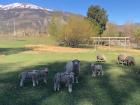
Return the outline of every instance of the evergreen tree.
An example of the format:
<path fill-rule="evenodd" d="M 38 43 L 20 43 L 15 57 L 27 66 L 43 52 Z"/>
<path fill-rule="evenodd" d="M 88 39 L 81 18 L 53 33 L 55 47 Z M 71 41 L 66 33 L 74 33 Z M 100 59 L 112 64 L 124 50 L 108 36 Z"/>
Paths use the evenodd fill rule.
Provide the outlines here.
<path fill-rule="evenodd" d="M 106 24 L 108 20 L 108 17 L 106 12 L 104 8 L 99 7 L 101 6 L 96 6 L 92 5 L 88 8 L 87 17 L 92 23 L 98 27 L 99 27 L 99 32 L 98 33 L 101 37 L 101 35 L 106 28 Z"/>

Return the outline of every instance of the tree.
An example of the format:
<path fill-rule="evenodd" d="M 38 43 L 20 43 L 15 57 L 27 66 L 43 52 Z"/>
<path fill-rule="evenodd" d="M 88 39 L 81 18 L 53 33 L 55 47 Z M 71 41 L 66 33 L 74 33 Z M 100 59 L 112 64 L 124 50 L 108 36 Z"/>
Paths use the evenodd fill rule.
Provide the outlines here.
<path fill-rule="evenodd" d="M 123 29 L 125 36 L 131 37 L 135 37 L 133 36 L 134 32 L 134 31 L 136 28 L 135 24 L 132 22 L 128 22 L 124 24 Z"/>
<path fill-rule="evenodd" d="M 87 41 L 94 33 L 92 29 L 91 23 L 86 19 L 82 18 L 84 17 L 76 16 L 71 16 L 66 24 L 63 25 L 61 31 L 61 35 L 59 37 L 60 41 L 63 41 L 65 45 L 73 47 L 78 47 L 80 43 L 84 42 L 82 41 Z"/>
<path fill-rule="evenodd" d="M 140 26 L 137 26 L 134 30 L 134 36 L 138 46 L 139 44 L 140 46 Z"/>
<path fill-rule="evenodd" d="M 59 28 L 58 30 L 58 25 L 57 21 L 55 17 L 53 17 L 49 23 L 48 28 L 48 33 L 53 36 L 57 36 L 58 34 Z"/>
<path fill-rule="evenodd" d="M 103 34 L 103 36 L 113 37 L 117 37 L 122 36 L 121 32 L 119 32 L 118 27 L 115 23 L 107 23 L 106 28 L 106 29 Z"/>
<path fill-rule="evenodd" d="M 87 17 L 94 25 L 95 25 L 99 27 L 99 32 L 98 33 L 101 37 L 101 35 L 106 28 L 106 24 L 108 20 L 108 17 L 106 12 L 104 8 L 99 7 L 101 6 L 96 6 L 92 5 L 88 8 Z"/>

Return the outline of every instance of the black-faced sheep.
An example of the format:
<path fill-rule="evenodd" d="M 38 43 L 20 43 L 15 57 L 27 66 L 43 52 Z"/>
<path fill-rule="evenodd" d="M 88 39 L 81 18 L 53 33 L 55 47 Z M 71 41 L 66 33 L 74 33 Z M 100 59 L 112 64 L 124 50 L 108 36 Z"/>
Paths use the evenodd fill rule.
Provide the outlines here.
<path fill-rule="evenodd" d="M 74 60 L 73 60 L 67 63 L 65 68 L 67 73 L 73 72 L 74 74 L 74 82 L 75 80 L 77 84 L 78 82 L 79 75 L 80 69 L 80 61 L 76 59 Z"/>

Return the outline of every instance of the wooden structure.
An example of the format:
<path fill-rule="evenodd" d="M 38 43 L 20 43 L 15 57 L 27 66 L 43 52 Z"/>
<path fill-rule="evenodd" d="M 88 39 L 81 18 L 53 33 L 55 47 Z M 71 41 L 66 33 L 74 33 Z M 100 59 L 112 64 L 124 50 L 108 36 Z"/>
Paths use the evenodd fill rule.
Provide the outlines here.
<path fill-rule="evenodd" d="M 125 48 L 128 47 L 130 47 L 130 38 L 128 37 L 91 37 L 91 40 L 95 47 L 95 48 L 100 45 L 110 46 L 109 47 L 110 49 L 111 45 L 117 46 L 121 46 Z"/>

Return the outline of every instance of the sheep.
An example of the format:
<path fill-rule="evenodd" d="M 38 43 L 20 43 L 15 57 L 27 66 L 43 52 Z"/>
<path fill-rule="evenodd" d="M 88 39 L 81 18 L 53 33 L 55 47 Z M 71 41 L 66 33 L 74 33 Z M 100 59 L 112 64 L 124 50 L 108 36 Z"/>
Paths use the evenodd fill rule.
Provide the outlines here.
<path fill-rule="evenodd" d="M 31 78 L 33 85 L 34 88 L 37 84 L 38 86 L 39 81 L 43 79 L 46 84 L 47 82 L 47 80 L 48 68 L 43 69 L 45 70 L 37 70 L 25 71 L 19 74 L 20 80 L 20 87 L 23 87 L 25 80 L 30 80 Z"/>
<path fill-rule="evenodd" d="M 97 62 L 106 62 L 106 57 L 103 55 L 97 55 L 96 59 L 97 57 Z"/>
<path fill-rule="evenodd" d="M 31 78 L 32 82 L 34 88 L 36 85 L 37 73 L 34 71 L 26 71 L 24 72 L 23 72 L 19 74 L 20 80 L 20 87 L 23 87 L 25 80 L 30 80 Z"/>
<path fill-rule="evenodd" d="M 125 60 L 126 62 L 125 58 L 126 59 L 127 56 L 123 54 L 118 55 L 118 59 L 117 57 L 118 64 L 126 64 Z"/>
<path fill-rule="evenodd" d="M 72 91 L 72 85 L 74 78 L 74 73 L 73 72 L 69 73 L 63 72 L 59 72 L 55 74 L 54 79 L 54 91 L 59 91 L 60 89 L 60 87 L 62 84 L 66 86 L 67 88 L 68 86 L 68 92 L 71 93 Z"/>
<path fill-rule="evenodd" d="M 125 61 L 127 65 L 128 66 L 132 66 L 133 65 L 134 66 L 135 65 L 135 61 L 134 57 L 130 56 L 127 56 L 125 60 Z"/>
<path fill-rule="evenodd" d="M 80 61 L 76 59 L 74 60 L 73 60 L 67 63 L 65 67 L 66 72 L 68 73 L 73 72 L 74 74 L 74 83 L 76 80 L 76 83 L 80 82 L 78 81 L 80 69 Z"/>
<path fill-rule="evenodd" d="M 103 75 L 104 73 L 103 72 L 102 65 L 92 63 L 91 65 L 92 77 L 96 77 L 96 75 L 100 76 L 98 75 Z"/>
<path fill-rule="evenodd" d="M 45 81 L 43 82 L 47 84 L 48 71 L 48 68 L 43 69 L 45 70 L 32 70 L 36 72 L 37 76 L 36 80 L 37 86 L 40 80 L 41 80 Z"/>

